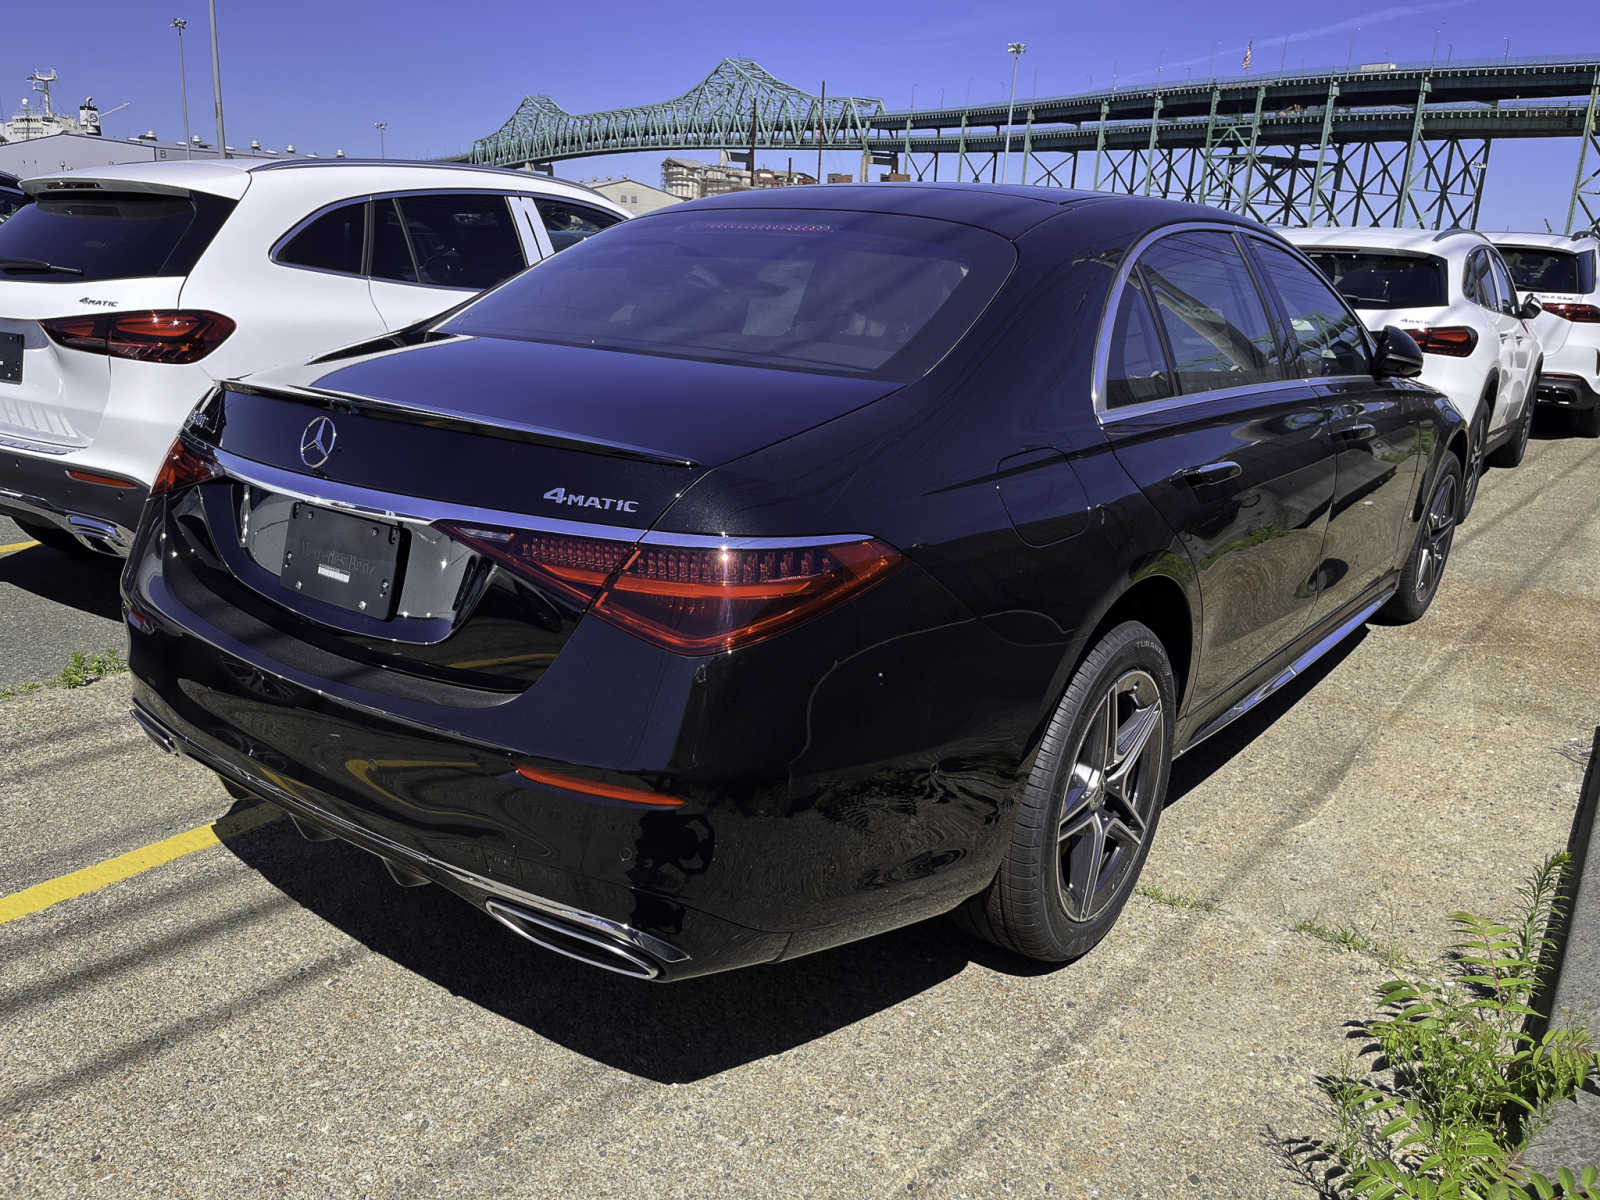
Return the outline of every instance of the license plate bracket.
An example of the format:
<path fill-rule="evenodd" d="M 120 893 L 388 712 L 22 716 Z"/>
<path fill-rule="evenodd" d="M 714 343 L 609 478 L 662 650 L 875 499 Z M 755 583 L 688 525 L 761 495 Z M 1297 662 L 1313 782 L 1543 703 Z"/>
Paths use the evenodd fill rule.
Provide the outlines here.
<path fill-rule="evenodd" d="M 408 534 L 398 525 L 297 502 L 293 505 L 286 534 L 280 580 L 287 589 L 365 616 L 386 621 L 393 613 Z"/>
<path fill-rule="evenodd" d="M 18 384 L 22 382 L 24 338 L 19 334 L 0 332 L 0 382 Z"/>

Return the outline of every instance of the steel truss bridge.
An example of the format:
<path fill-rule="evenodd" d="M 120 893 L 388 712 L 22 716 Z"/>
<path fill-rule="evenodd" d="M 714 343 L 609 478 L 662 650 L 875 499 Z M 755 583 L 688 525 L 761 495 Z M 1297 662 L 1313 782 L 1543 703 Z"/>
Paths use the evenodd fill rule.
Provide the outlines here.
<path fill-rule="evenodd" d="M 781 82 L 750 60 L 726 59 L 689 93 L 663 103 L 596 113 L 570 115 L 546 95 L 528 97 L 500 130 L 475 142 L 467 161 L 545 169 L 559 160 L 607 154 L 700 149 L 808 154 L 822 150 L 860 152 L 863 178 L 874 163 L 915 179 L 996 180 L 1018 174 L 1024 183 L 1156 196 L 1212 204 L 1276 223 L 1444 227 L 1476 223 L 1493 144 L 1500 139 L 1559 138 L 1576 142 L 1575 174 L 1566 210 L 1566 232 L 1600 226 L 1600 57 L 1366 65 L 1357 70 L 1287 72 L 1119 89 L 1018 102 L 1008 124 L 1007 103 L 893 112 L 871 97 L 819 97 Z"/>

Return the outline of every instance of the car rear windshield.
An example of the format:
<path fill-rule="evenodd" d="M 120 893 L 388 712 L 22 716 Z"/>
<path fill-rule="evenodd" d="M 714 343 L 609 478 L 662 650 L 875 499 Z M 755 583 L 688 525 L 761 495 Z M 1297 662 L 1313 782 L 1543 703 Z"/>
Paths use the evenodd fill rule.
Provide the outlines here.
<path fill-rule="evenodd" d="M 179 195 L 82 189 L 45 191 L 0 225 L 0 279 L 26 279 L 77 282 L 188 274 L 235 205 L 233 201 L 201 193 Z M 32 270 L 6 264 L 8 260 L 34 260 L 67 270 Z"/>
<path fill-rule="evenodd" d="M 742 209 L 669 213 L 620 224 L 571 247 L 486 295 L 440 327 L 447 331 L 822 373 L 907 381 L 923 374 L 959 340 L 1002 285 L 1016 257 L 1009 241 L 977 228 L 924 218 L 852 212 Z"/>
<path fill-rule="evenodd" d="M 1500 251 L 1519 290 L 1537 292 L 1587 294 L 1596 290 L 1595 253 L 1589 252 L 1579 253 L 1547 248 L 1501 246 Z"/>
<path fill-rule="evenodd" d="M 1356 309 L 1390 309 L 1442 307 L 1448 303 L 1446 268 L 1443 260 L 1433 256 L 1346 251 L 1307 250 L 1307 255 Z"/>

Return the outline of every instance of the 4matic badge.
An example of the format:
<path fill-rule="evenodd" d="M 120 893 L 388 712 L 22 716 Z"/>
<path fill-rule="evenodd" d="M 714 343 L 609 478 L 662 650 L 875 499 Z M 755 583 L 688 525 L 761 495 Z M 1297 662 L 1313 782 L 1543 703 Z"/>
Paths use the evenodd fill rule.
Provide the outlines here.
<path fill-rule="evenodd" d="M 633 513 L 638 511 L 638 501 L 596 496 L 590 496 L 566 491 L 564 487 L 557 486 L 544 493 L 543 498 L 554 503 L 581 507 Z"/>

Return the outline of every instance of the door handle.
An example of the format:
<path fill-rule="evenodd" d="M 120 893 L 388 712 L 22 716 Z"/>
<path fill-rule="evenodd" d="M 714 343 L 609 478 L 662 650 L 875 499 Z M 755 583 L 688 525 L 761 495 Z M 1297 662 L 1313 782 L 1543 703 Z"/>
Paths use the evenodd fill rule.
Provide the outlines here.
<path fill-rule="evenodd" d="M 1350 441 L 1364 441 L 1376 436 L 1377 432 L 1376 428 L 1373 424 L 1360 423 L 1336 428 L 1332 432 L 1335 437 Z"/>
<path fill-rule="evenodd" d="M 1212 486 L 1230 481 L 1242 474 L 1242 467 L 1236 462 L 1229 460 L 1222 460 L 1205 465 L 1182 469 L 1176 473 L 1175 478 L 1194 487 Z"/>

